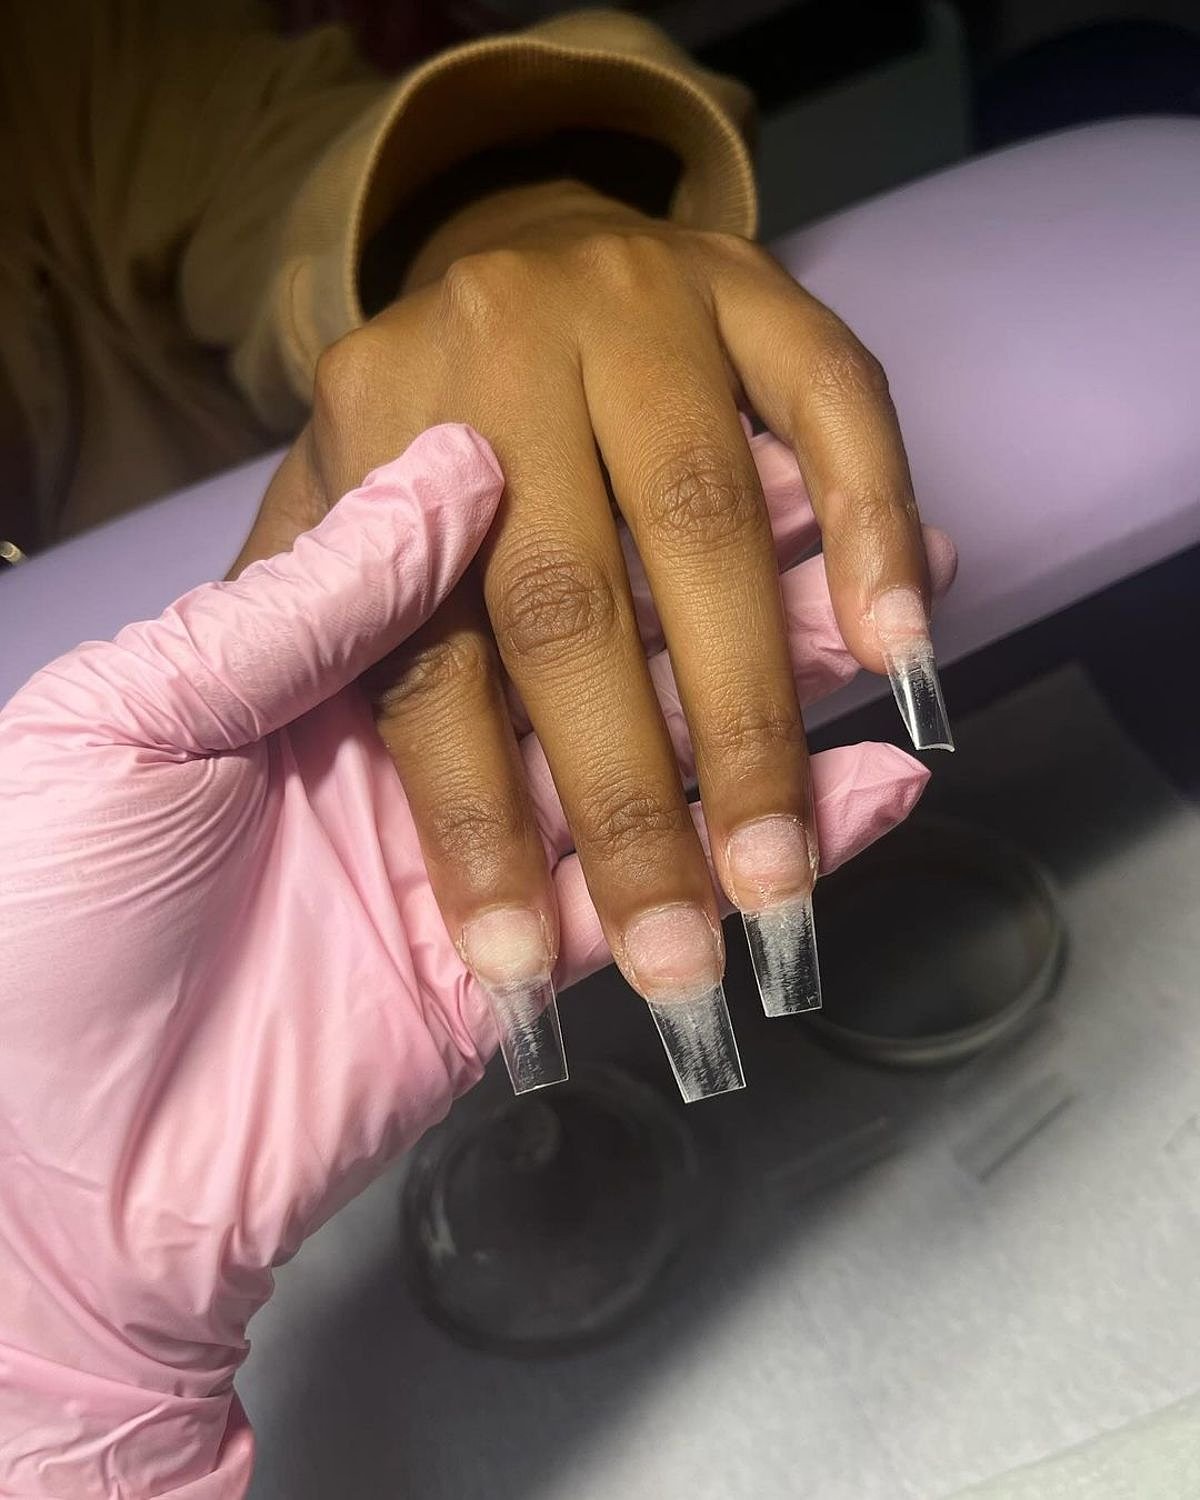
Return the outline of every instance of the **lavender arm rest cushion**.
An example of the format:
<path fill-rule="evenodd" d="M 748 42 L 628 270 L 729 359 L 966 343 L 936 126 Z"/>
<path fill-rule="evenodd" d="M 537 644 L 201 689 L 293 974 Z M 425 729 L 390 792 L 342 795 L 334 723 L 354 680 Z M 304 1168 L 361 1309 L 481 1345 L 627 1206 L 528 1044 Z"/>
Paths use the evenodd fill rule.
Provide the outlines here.
<path fill-rule="evenodd" d="M 799 280 L 837 310 L 882 360 L 892 380 L 924 516 L 952 531 L 961 553 L 960 580 L 939 617 L 936 634 L 942 661 L 955 659 L 1197 541 L 1200 531 L 1200 121 L 1155 119 L 1091 126 L 975 160 L 787 237 L 774 249 Z M 82 639 L 109 636 L 130 620 L 152 615 L 192 585 L 223 574 L 241 545 L 278 455 L 269 455 L 66 543 L 0 580 L 0 703 L 35 669 Z M 819 716 L 827 720 L 880 688 L 875 678 L 836 696 Z"/>

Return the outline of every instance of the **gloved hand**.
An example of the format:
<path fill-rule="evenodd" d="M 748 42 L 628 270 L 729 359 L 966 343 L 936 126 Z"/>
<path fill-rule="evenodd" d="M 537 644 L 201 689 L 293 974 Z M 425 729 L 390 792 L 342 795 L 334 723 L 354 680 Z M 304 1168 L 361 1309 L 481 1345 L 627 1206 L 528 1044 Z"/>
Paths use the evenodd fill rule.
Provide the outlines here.
<path fill-rule="evenodd" d="M 477 1079 L 495 1040 L 485 999 L 449 941 L 428 882 L 408 806 L 354 679 L 428 617 L 462 573 L 491 520 L 503 483 L 487 445 L 465 427 L 441 427 L 423 434 L 401 459 L 378 469 L 286 554 L 254 564 L 238 581 L 196 588 L 154 621 L 129 626 L 113 642 L 85 644 L 37 674 L 0 714 L 0 1490 L 2 1495 L 207 1500 L 244 1494 L 252 1461 L 252 1435 L 232 1390 L 250 1316 L 271 1293 L 273 1269 Z M 865 744 L 814 758 L 815 807 L 826 866 L 836 865 L 906 814 L 924 785 L 924 769 L 895 748 Z M 802 693 L 846 674 L 818 564 L 804 564 L 789 585 L 793 617 L 812 633 L 792 646 Z M 562 921 L 561 984 L 609 960 L 574 857 L 554 870 Z M 535 744 L 524 745 L 547 845 L 562 853 L 567 832 Z"/>
<path fill-rule="evenodd" d="M 522 1084 L 549 1083 L 563 1074 L 551 1024 L 534 1040 L 524 1018 L 545 1012 L 557 935 L 554 886 L 510 723 L 509 686 L 518 692 L 547 755 L 607 941 L 626 980 L 652 1005 L 682 1087 L 691 1095 L 735 1085 L 740 1075 L 720 986 L 719 891 L 743 910 L 764 1006 L 775 1015 L 813 1006 L 819 995 L 811 890 L 821 856 L 800 703 L 789 668 L 788 623 L 779 606 L 778 560 L 755 452 L 739 425 L 739 407 L 754 410 L 784 444 L 819 535 L 842 646 L 866 669 L 888 673 L 917 746 L 949 745 L 927 618 L 933 592 L 907 459 L 883 369 L 849 329 L 755 244 L 652 217 L 571 179 L 478 194 L 439 224 L 408 269 L 405 293 L 325 350 L 314 372 L 312 414 L 270 484 L 242 560 L 274 554 L 408 435 L 449 418 L 469 421 L 492 442 L 507 475 L 503 522 L 488 534 L 473 573 L 404 650 L 373 677 L 379 727 L 404 784 L 442 915 L 477 977 L 507 992 L 506 1055 L 523 1057 Z M 695 835 L 631 607 L 630 539 L 648 578 L 692 738 L 714 858 Z"/>

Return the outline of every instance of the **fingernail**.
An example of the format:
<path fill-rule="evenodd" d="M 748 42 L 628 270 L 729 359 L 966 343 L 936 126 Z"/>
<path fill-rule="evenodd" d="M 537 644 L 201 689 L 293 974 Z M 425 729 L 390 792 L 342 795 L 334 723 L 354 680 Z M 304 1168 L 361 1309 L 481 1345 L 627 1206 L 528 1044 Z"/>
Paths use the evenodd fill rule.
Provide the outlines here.
<path fill-rule="evenodd" d="M 918 592 L 908 588 L 894 588 L 878 596 L 873 607 L 873 621 L 897 705 L 914 746 L 918 750 L 937 749 L 954 750 L 954 745 L 943 698 L 924 604 Z"/>
<path fill-rule="evenodd" d="M 464 924 L 460 947 L 462 958 L 486 991 L 498 1032 L 501 1049 L 514 1092 L 518 1095 L 567 1080 L 568 1074 L 551 971 L 551 958 L 543 920 L 537 912 L 526 908 L 509 907 L 490 910 Z"/>
<path fill-rule="evenodd" d="M 723 965 L 718 935 L 706 914 L 699 908 L 678 902 L 640 914 L 624 932 L 624 957 L 634 984 L 647 1003 L 685 1103 L 744 1087 L 744 1077 L 721 981 Z"/>
<path fill-rule="evenodd" d="M 805 828 L 799 818 L 779 815 L 761 818 L 736 829 L 726 842 L 726 858 L 731 888 L 729 894 L 741 910 L 753 967 L 764 1011 L 769 1018 L 819 1009 L 822 1003 L 819 968 L 811 896 L 815 864 Z"/>

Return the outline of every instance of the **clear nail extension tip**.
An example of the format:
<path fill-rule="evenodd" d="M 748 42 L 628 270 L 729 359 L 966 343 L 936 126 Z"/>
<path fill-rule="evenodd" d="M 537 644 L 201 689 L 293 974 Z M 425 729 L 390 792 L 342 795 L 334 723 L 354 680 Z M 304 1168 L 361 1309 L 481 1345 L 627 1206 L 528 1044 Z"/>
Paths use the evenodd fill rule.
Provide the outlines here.
<path fill-rule="evenodd" d="M 924 602 L 917 590 L 909 587 L 896 587 L 884 591 L 874 602 L 872 612 L 873 622 L 897 705 L 914 746 L 917 750 L 954 749 L 928 626 L 928 618 Z"/>
<path fill-rule="evenodd" d="M 687 1103 L 743 1088 L 745 1080 L 722 986 L 718 985 L 692 998 L 647 1001 L 683 1099 Z"/>
<path fill-rule="evenodd" d="M 568 1074 L 553 983 L 549 977 L 499 986 L 485 986 L 499 1035 L 501 1050 L 515 1095 L 519 1095 L 566 1081 Z"/>
<path fill-rule="evenodd" d="M 884 648 L 887 670 L 897 706 L 915 748 L 919 750 L 941 749 L 953 751 L 954 743 L 943 698 L 934 652 L 930 641 L 907 641 L 902 647 Z"/>
<path fill-rule="evenodd" d="M 818 955 L 811 897 L 805 897 L 755 912 L 743 912 L 743 920 L 753 967 L 764 1011 L 768 1018 L 798 1014 L 820 1009 L 822 1002 Z"/>

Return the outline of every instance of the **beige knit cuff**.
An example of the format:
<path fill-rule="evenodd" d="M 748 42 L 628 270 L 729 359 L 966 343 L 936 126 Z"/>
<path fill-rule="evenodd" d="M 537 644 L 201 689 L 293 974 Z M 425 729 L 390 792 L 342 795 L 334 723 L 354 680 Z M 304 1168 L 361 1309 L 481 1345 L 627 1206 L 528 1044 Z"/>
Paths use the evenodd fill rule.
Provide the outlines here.
<path fill-rule="evenodd" d="M 361 250 L 369 236 L 421 186 L 482 149 L 538 138 L 568 128 L 609 129 L 657 140 L 678 155 L 682 168 L 671 211 L 679 223 L 751 236 L 756 225 L 756 201 L 750 155 L 739 125 L 746 97 L 739 87 L 679 62 L 525 33 L 473 43 L 430 60 L 386 94 L 329 147 L 309 175 L 289 214 L 277 271 L 257 327 L 235 355 L 235 373 L 265 422 L 281 432 L 295 427 L 308 410 L 316 359 L 324 348 L 363 321 L 357 282 Z"/>

